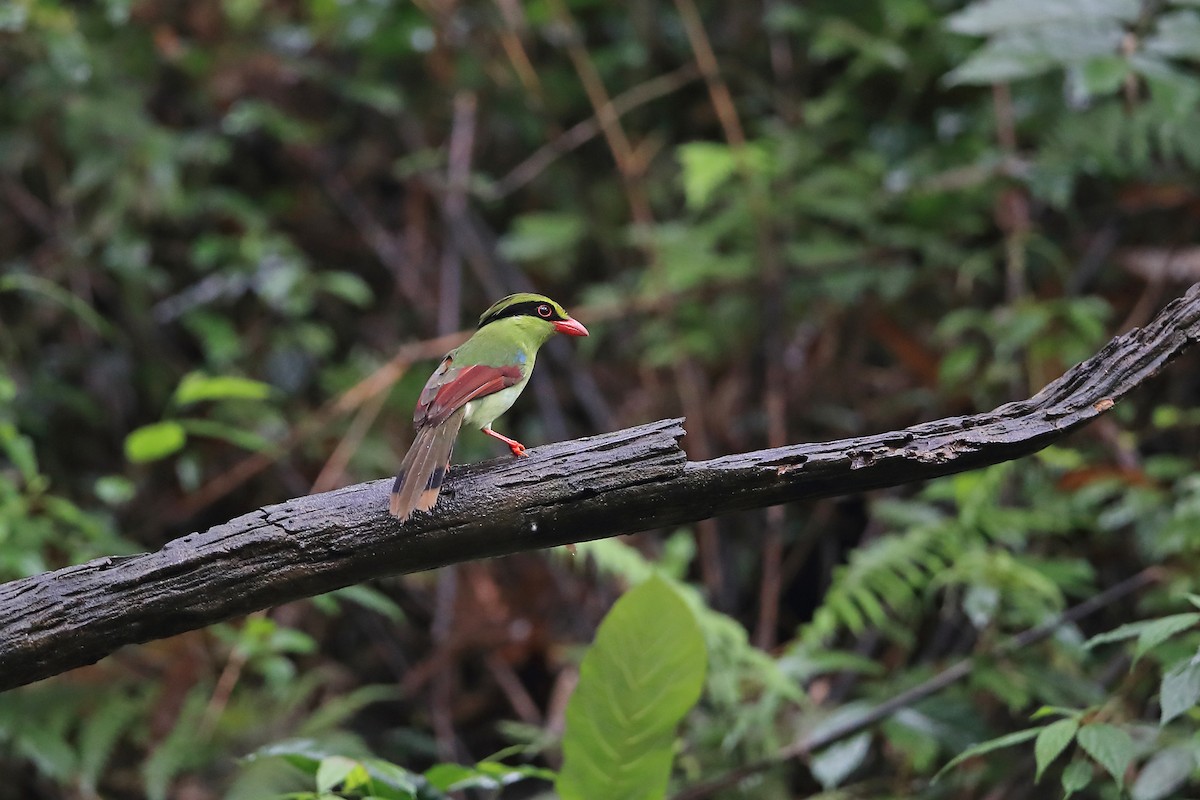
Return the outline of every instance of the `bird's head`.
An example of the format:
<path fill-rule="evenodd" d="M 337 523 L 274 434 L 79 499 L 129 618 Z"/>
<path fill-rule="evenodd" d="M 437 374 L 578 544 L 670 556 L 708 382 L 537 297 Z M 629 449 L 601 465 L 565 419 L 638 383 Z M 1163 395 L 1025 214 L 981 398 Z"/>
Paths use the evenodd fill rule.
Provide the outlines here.
<path fill-rule="evenodd" d="M 508 321 L 501 324 L 513 326 L 532 335 L 541 343 L 557 332 L 573 336 L 588 336 L 588 331 L 582 324 L 572 318 L 560 304 L 545 296 L 533 293 L 516 293 L 501 299 L 483 313 L 479 322 L 479 329 L 497 322 Z"/>

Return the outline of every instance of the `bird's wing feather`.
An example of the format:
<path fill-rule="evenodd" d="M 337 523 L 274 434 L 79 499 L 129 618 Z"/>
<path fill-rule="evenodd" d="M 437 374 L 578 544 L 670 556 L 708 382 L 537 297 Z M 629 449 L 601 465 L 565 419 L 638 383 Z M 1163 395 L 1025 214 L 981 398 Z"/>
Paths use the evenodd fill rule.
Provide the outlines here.
<path fill-rule="evenodd" d="M 458 367 L 453 366 L 453 357 L 448 355 L 428 381 L 420 396 L 414 416 L 414 423 L 419 427 L 439 424 L 448 418 L 452 413 L 473 400 L 499 391 L 519 383 L 522 378 L 521 368 L 515 364 L 503 366 L 473 365 Z"/>

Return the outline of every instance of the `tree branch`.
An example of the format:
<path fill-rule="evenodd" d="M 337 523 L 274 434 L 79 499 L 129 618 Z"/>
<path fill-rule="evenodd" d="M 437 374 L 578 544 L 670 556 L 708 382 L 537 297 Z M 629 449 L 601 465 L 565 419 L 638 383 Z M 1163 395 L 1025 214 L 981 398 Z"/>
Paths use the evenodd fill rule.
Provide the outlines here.
<path fill-rule="evenodd" d="M 389 478 L 268 506 L 212 528 L 177 539 L 153 553 L 102 559 L 0 585 L 0 691 L 102 659 L 122 645 L 173 635 L 260 609 L 388 574 L 406 573 L 476 558 L 513 553 L 699 520 L 720 513 L 915 482 L 1013 459 L 1035 452 L 1103 413 L 1200 338 L 1200 287 L 1198 283 L 1145 327 L 1117 337 L 1092 358 L 1075 367 L 1028 400 L 1005 404 L 991 412 L 924 423 L 904 430 L 825 443 L 798 445 L 688 463 L 676 440 L 683 435 L 682 420 L 669 420 L 529 450 L 529 459 L 502 459 L 455 468 L 435 511 L 399 525 L 386 512 Z"/>

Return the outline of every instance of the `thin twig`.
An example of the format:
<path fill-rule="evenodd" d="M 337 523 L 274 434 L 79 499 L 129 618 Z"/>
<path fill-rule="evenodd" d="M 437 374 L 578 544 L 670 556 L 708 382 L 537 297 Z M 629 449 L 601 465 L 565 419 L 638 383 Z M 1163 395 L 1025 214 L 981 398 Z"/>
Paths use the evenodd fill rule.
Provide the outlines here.
<path fill-rule="evenodd" d="M 560 157 L 578 148 L 602 132 L 602 127 L 597 113 L 576 124 L 551 141 L 538 149 L 491 186 L 481 190 L 481 195 L 488 200 L 499 200 L 511 194 L 534 180 Z M 698 78 L 699 72 L 694 64 L 687 64 L 677 69 L 651 79 L 628 90 L 613 98 L 611 102 L 612 109 L 618 117 L 645 104 L 677 91 Z"/>

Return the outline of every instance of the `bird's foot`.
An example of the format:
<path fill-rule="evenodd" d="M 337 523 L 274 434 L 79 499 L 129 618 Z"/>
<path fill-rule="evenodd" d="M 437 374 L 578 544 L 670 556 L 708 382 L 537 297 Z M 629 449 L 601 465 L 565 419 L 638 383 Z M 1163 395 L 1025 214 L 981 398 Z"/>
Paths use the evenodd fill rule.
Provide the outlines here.
<path fill-rule="evenodd" d="M 510 449 L 512 453 L 515 457 L 527 457 L 526 449 L 524 445 L 518 441 L 505 436 L 496 432 L 489 427 L 483 427 L 482 432 L 505 443 Z"/>

